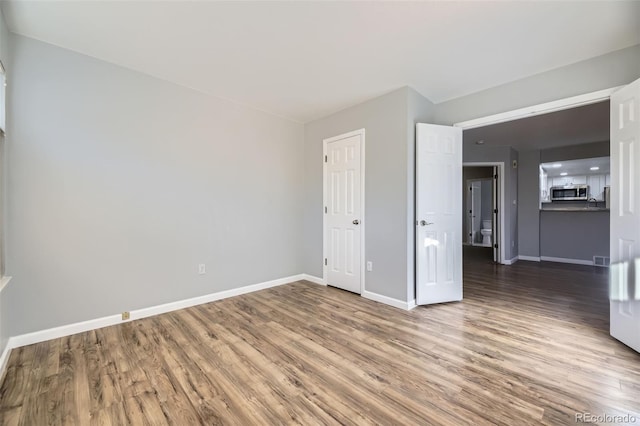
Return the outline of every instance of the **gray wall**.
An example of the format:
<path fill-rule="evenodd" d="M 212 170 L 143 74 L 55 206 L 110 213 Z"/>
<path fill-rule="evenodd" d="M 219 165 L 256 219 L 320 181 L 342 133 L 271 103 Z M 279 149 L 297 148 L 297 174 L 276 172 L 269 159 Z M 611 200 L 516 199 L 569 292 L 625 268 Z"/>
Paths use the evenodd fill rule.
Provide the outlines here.
<path fill-rule="evenodd" d="M 322 276 L 322 146 L 324 139 L 362 128 L 365 129 L 365 258 L 373 263 L 373 271 L 365 273 L 365 290 L 403 301 L 414 299 L 414 186 L 415 140 L 414 131 L 415 121 L 429 121 L 433 106 L 412 89 L 405 87 L 305 125 L 305 150 L 304 154 L 305 188 L 304 258 L 303 263 L 304 272 L 318 277 Z"/>
<path fill-rule="evenodd" d="M 493 167 L 463 167 L 462 192 L 463 207 L 462 224 L 463 233 L 462 231 L 463 241 L 468 242 L 468 233 L 469 233 L 467 224 L 468 220 L 468 212 L 471 208 L 467 204 L 467 197 L 469 190 L 467 184 L 467 180 L 472 179 L 492 178 L 493 174 Z"/>
<path fill-rule="evenodd" d="M 542 211 L 540 215 L 540 255 L 544 256 L 593 261 L 593 255 L 609 256 L 610 213 L 606 211 L 594 212 L 564 212 Z"/>
<path fill-rule="evenodd" d="M 640 77 L 640 44 L 634 46 L 529 77 L 436 105 L 435 121 L 440 124 L 449 124 L 503 112 L 600 90 L 627 84 Z"/>
<path fill-rule="evenodd" d="M 5 271 L 5 223 L 6 191 L 5 189 L 7 180 L 6 172 L 7 166 L 7 161 L 5 153 L 5 139 L 4 135 L 0 135 L 0 273 L 1 277 Z M 0 292 L 0 354 L 3 352 L 10 336 L 9 325 L 9 300 L 7 296 L 9 290 L 11 283 Z M 9 33 L 3 16 L 0 9 L 0 59 L 4 65 L 7 72 L 7 79 L 11 76 L 8 69 L 10 66 L 10 56 Z"/>
<path fill-rule="evenodd" d="M 508 247 L 506 258 L 512 260 L 518 256 L 519 237 L 518 232 L 518 193 L 517 189 L 518 181 L 518 169 L 513 167 L 513 161 L 519 163 L 519 153 L 510 147 L 509 152 L 509 160 L 505 167 L 505 173 L 509 182 L 506 186 L 505 192 L 509 195 L 505 200 L 509 221 L 508 229 L 510 234 L 506 234 L 506 243 Z"/>
<path fill-rule="evenodd" d="M 303 149 L 304 127 L 298 124 L 31 39 L 13 35 L 10 132 L 7 147 L 10 160 L 9 184 L 7 269 L 13 280 L 10 286 L 10 334 L 15 335 L 225 290 L 300 273 L 302 238 Z M 196 274 L 199 262 L 207 265 L 206 275 Z"/>
<path fill-rule="evenodd" d="M 518 191 L 520 200 L 518 214 L 519 255 L 536 257 L 545 256 L 584 259 L 583 257 L 572 257 L 581 255 L 583 249 L 591 247 L 596 251 L 601 252 L 605 250 L 604 240 L 600 240 L 596 245 L 590 244 L 585 246 L 573 237 L 565 241 L 563 235 L 555 233 L 555 226 L 549 225 L 543 228 L 541 224 L 539 205 L 539 163 L 609 156 L 610 145 L 608 141 L 559 147 L 541 150 L 519 151 L 520 164 L 518 176 Z M 551 250 L 555 253 L 563 253 L 561 256 L 541 253 L 541 241 L 543 237 L 547 243 L 547 253 L 555 238 L 557 242 L 556 246 L 565 251 Z M 609 242 L 607 238 L 606 242 L 607 254 Z M 546 221 L 547 225 L 551 219 L 547 217 Z M 565 216 L 552 216 L 557 217 L 565 219 Z M 580 213 L 573 213 L 573 215 L 580 215 Z"/>
<path fill-rule="evenodd" d="M 364 277 L 366 290 L 403 300 L 406 296 L 407 268 L 407 206 L 408 180 L 407 161 L 408 157 L 406 116 L 407 112 L 407 89 L 401 89 L 305 125 L 304 163 L 305 175 L 305 198 L 304 251 L 303 272 L 319 277 L 323 277 L 322 232 L 323 211 L 322 198 L 322 152 L 324 139 L 362 128 L 365 128 L 365 216 L 363 222 L 365 226 L 365 260 L 373 262 L 373 270 Z"/>
<path fill-rule="evenodd" d="M 367 290 L 404 301 L 414 298 L 413 227 L 414 124 L 419 121 L 447 124 L 628 83 L 640 76 L 640 45 L 513 82 L 435 106 L 408 87 L 303 126 L 36 41 L 12 36 L 15 62 L 7 58 L 7 30 L 0 24 L 1 58 L 8 69 L 10 110 L 8 120 L 8 204 L 6 208 L 7 273 L 15 278 L 0 295 L 0 349 L 8 336 L 191 297 L 302 272 L 322 276 L 322 139 L 360 128 L 366 128 L 366 218 L 367 229 L 366 258 L 374 262 L 374 270 L 366 275 Z M 510 168 L 518 153 L 509 147 L 495 148 L 465 145 L 464 161 L 504 161 L 506 168 L 506 204 L 507 260 L 518 253 L 518 170 Z M 206 263 L 208 272 L 202 277 L 195 273 L 197 263 Z"/>
<path fill-rule="evenodd" d="M 503 162 L 505 169 L 505 198 L 505 222 L 503 230 L 507 247 L 505 249 L 505 260 L 510 260 L 518 255 L 518 220 L 517 216 L 518 206 L 518 193 L 517 191 L 518 179 L 517 169 L 512 168 L 512 162 L 518 159 L 518 152 L 507 146 L 498 146 L 476 145 L 474 140 L 464 140 L 463 162 L 467 163 L 480 162 Z"/>
<path fill-rule="evenodd" d="M 539 167 L 541 154 L 540 150 L 519 151 L 518 187 L 519 201 L 518 217 L 519 255 L 535 257 L 540 257 L 540 252 L 539 246 L 540 236 L 539 209 Z"/>
<path fill-rule="evenodd" d="M 640 44 L 631 47 L 509 83 L 473 94 L 436 105 L 435 122 L 446 125 L 577 95 L 627 84 L 640 77 Z M 508 247 L 507 259 L 517 256 L 519 246 L 518 229 L 529 229 L 528 225 L 535 222 L 535 214 L 525 213 L 524 224 L 519 226 L 518 206 L 512 204 L 518 197 L 518 171 L 507 167 L 506 192 L 509 198 L 507 202 L 509 210 L 506 227 L 510 233 L 511 242 L 515 247 Z M 492 147 L 475 145 L 472 140 L 465 144 L 464 161 L 510 161 L 518 158 L 518 153 L 507 147 Z M 524 255 L 532 255 L 536 252 L 535 243 L 528 247 L 528 242 L 523 245 Z M 602 152 L 602 147 L 595 146 L 588 149 L 588 157 L 596 157 L 595 152 Z M 576 148 L 558 150 L 574 159 Z M 523 187 L 530 187 L 532 182 L 527 180 Z M 527 206 L 531 205 L 530 200 L 524 202 Z M 526 237 L 531 236 L 527 230 Z M 558 156 L 557 151 L 552 156 Z"/>
<path fill-rule="evenodd" d="M 553 162 L 578 159 L 584 159 L 602 157 L 608 157 L 610 154 L 610 143 L 607 139 L 607 141 L 566 146 L 541 150 L 540 155 L 540 163 Z"/>

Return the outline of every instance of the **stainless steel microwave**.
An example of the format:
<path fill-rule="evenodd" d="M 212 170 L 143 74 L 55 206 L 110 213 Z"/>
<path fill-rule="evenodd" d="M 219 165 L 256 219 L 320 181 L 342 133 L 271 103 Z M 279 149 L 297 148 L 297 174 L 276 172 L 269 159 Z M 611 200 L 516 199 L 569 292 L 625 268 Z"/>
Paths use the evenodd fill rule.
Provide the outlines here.
<path fill-rule="evenodd" d="M 568 185 L 566 186 L 557 186 L 551 187 L 550 193 L 551 201 L 558 201 L 565 200 L 569 201 L 584 200 L 588 200 L 589 194 L 589 185 Z"/>

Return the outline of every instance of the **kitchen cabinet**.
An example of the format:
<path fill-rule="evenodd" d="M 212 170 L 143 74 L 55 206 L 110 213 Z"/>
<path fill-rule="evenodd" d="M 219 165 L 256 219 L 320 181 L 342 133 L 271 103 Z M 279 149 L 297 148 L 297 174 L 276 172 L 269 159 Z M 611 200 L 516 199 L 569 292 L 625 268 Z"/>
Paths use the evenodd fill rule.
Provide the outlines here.
<path fill-rule="evenodd" d="M 599 201 L 604 201 L 604 186 L 608 185 L 607 180 L 608 175 L 593 175 L 588 177 L 588 182 L 590 193 L 589 197 L 594 198 Z"/>
<path fill-rule="evenodd" d="M 580 176 L 575 176 L 553 177 L 552 180 L 553 183 L 552 186 L 559 186 L 574 185 L 587 184 L 587 176 L 584 175 Z"/>
<path fill-rule="evenodd" d="M 546 194 L 550 194 L 550 187 L 557 186 L 576 185 L 585 184 L 589 185 L 590 191 L 589 198 L 594 198 L 599 201 L 604 201 L 604 187 L 610 185 L 610 174 L 600 174 L 598 175 L 581 175 L 557 177 L 545 177 L 546 183 Z M 541 197 L 543 201 L 547 200 L 543 197 Z"/>

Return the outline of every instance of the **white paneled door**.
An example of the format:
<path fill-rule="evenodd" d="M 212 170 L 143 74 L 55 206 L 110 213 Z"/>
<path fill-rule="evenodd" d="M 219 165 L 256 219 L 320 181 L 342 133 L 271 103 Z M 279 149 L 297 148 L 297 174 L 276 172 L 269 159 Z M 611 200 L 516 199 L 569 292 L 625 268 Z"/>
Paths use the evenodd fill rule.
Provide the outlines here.
<path fill-rule="evenodd" d="M 325 215 L 324 228 L 325 278 L 327 284 L 356 293 L 362 294 L 361 282 L 363 217 L 362 170 L 362 149 L 364 141 L 364 130 L 361 130 L 325 140 L 324 169 L 324 180 Z"/>
<path fill-rule="evenodd" d="M 640 79 L 611 95 L 611 133 L 610 137 L 611 173 L 610 250 L 611 269 L 610 320 L 610 332 L 612 336 L 639 352 L 640 352 L 640 260 L 635 260 L 640 258 Z"/>
<path fill-rule="evenodd" d="M 462 300 L 462 195 L 460 189 L 462 185 L 462 132 L 460 128 L 418 123 L 416 129 L 416 294 L 417 304 L 429 304 Z"/>

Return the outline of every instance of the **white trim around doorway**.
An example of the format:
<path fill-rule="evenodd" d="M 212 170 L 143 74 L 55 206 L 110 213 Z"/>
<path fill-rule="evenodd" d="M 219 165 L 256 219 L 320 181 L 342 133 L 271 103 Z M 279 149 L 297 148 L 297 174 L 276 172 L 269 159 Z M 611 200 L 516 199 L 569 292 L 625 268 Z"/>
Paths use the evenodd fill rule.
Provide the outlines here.
<path fill-rule="evenodd" d="M 573 108 L 610 100 L 612 94 L 626 86 L 623 85 L 560 99 L 545 103 L 530 106 L 518 109 L 456 123 L 453 126 L 462 128 L 464 130 L 506 122 Z M 501 225 L 502 229 L 500 254 L 504 260 L 504 209 L 501 209 Z M 549 258 L 529 256 L 517 256 L 514 260 L 543 261 L 549 261 Z M 501 191 L 501 201 L 504 206 L 504 185 L 502 180 Z M 463 166 L 469 164 L 473 163 L 463 163 Z M 506 262 L 501 262 L 504 264 L 511 264 Z"/>
<path fill-rule="evenodd" d="M 456 123 L 452 126 L 463 128 L 461 129 L 466 130 L 530 117 L 578 107 L 609 100 L 611 95 L 616 91 L 625 86 L 619 86 L 575 96 L 509 111 Z"/>
<path fill-rule="evenodd" d="M 462 162 L 463 167 L 498 167 L 498 180 L 500 196 L 498 200 L 499 224 L 499 234 L 500 238 L 499 247 L 499 256 L 498 263 L 505 264 L 511 264 L 506 262 L 505 251 L 505 208 L 504 210 L 505 202 L 505 162 Z"/>
<path fill-rule="evenodd" d="M 484 178 L 474 178 L 466 180 L 465 191 L 467 195 L 466 189 L 472 185 L 472 182 L 490 181 L 493 186 L 493 177 L 486 177 Z M 471 244 L 467 242 L 467 246 L 468 245 L 479 247 L 492 247 L 493 244 L 488 245 L 484 245 L 481 243 L 476 243 L 472 241 Z M 463 201 L 463 205 L 465 205 L 464 213 L 467 214 L 467 210 L 471 207 L 468 205 L 467 206 L 468 196 Z M 466 230 L 469 232 L 472 230 L 468 229 Z M 491 215 L 493 216 L 493 212 Z M 469 237 L 467 234 L 467 238 Z M 493 199 L 492 202 L 493 205 Z M 465 243 L 462 244 L 465 245 Z M 493 206 L 492 209 L 493 211 Z"/>

